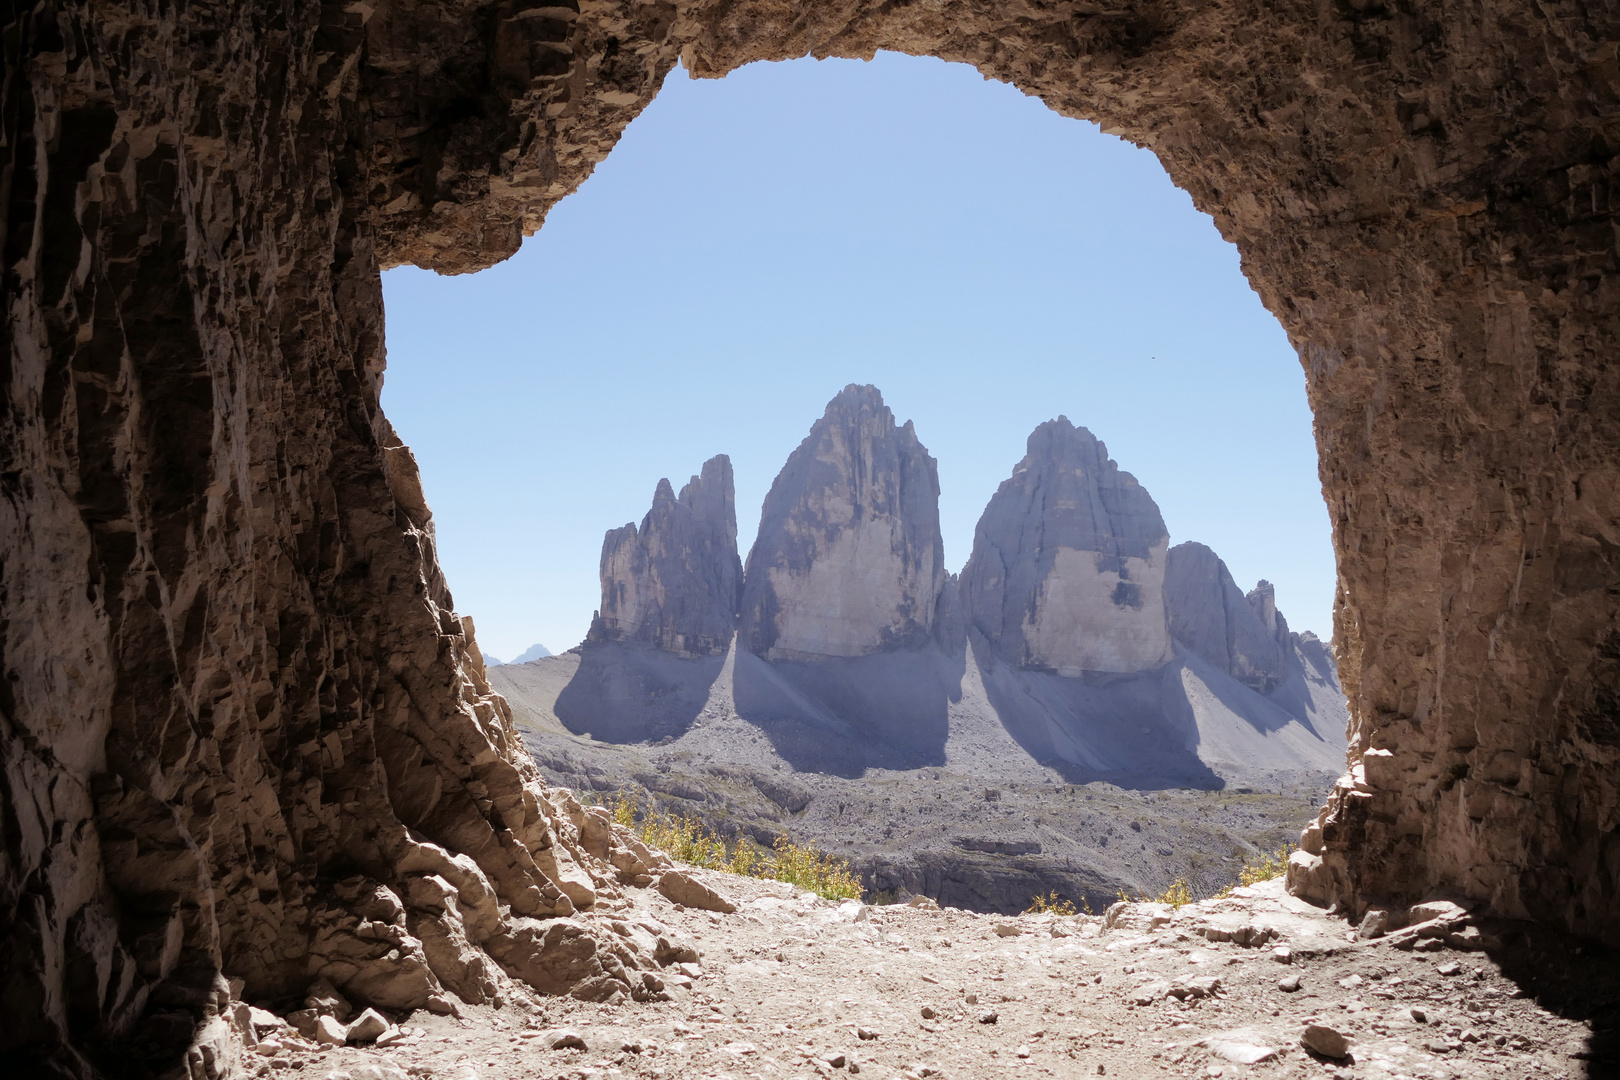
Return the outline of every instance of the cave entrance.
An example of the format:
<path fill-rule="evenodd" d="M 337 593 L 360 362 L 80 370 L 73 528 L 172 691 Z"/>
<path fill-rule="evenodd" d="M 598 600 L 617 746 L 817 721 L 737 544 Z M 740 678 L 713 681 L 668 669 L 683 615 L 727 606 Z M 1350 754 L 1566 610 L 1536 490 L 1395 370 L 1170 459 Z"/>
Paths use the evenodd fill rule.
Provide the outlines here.
<path fill-rule="evenodd" d="M 384 409 L 419 461 L 435 518 L 440 563 L 486 654 L 509 661 L 537 642 L 557 654 L 582 642 L 602 599 L 597 576 L 603 531 L 640 520 L 660 476 L 677 487 L 713 454 L 728 453 L 735 468 L 740 552 L 749 553 L 766 490 L 829 396 L 846 384 L 874 383 L 938 461 L 946 570 L 961 571 L 987 502 L 1022 455 L 1031 429 L 1062 414 L 1091 430 L 1160 503 L 1174 545 L 1192 539 L 1218 551 L 1246 590 L 1262 578 L 1279 583 L 1290 627 L 1331 637 L 1333 558 L 1299 358 L 1240 270 L 1237 253 L 1149 153 L 960 64 L 880 52 L 871 61 L 803 59 L 749 65 L 719 80 L 692 80 L 678 67 L 608 156 L 510 260 L 471 276 L 445 277 L 408 267 L 384 275 L 390 341 Z M 1273 849 L 1298 834 L 1343 766 L 1343 699 L 1328 717 L 1304 699 L 1285 707 L 1236 683 L 1191 699 L 1233 701 L 1182 713 L 1156 703 L 1165 690 L 1088 690 L 1049 680 L 1065 728 L 1110 732 L 1053 741 L 1015 683 L 986 684 L 984 714 L 1006 725 L 1008 750 L 1076 784 L 1105 777 L 1140 790 L 1260 785 L 1279 804 L 1263 829 L 1229 826 L 1244 841 Z M 546 764 L 602 755 L 601 745 L 679 740 L 716 692 L 757 722 L 782 767 L 859 779 L 869 768 L 944 761 L 947 699 L 961 700 L 960 682 L 913 681 L 915 701 L 821 689 L 826 711 L 849 723 L 922 716 L 896 747 L 806 723 L 751 667 L 712 665 L 681 679 L 677 660 L 590 655 L 569 676 L 533 674 L 534 687 L 490 679 L 512 704 L 550 781 L 573 788 L 629 783 L 635 768 L 608 754 L 593 777 Z M 1251 772 L 1231 747 L 1210 768 L 1208 712 L 1261 746 Z M 1269 734 L 1298 720 L 1317 759 L 1308 768 Z M 1143 839 L 1144 876 L 1129 888 L 1163 891 L 1158 858 Z M 1240 867 L 1219 864 L 1196 887 L 1221 888 Z M 549 718 L 576 735 L 592 733 L 595 744 L 570 744 Z"/>

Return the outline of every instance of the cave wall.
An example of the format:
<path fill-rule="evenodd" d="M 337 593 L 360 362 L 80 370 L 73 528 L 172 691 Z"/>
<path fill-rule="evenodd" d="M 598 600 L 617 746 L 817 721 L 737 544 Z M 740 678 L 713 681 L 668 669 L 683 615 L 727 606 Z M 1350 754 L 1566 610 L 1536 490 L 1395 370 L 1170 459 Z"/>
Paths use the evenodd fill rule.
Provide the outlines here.
<path fill-rule="evenodd" d="M 516 984 L 592 994 L 640 992 L 628 971 L 651 962 L 609 944 L 575 950 L 566 973 L 549 972 L 531 918 L 568 918 L 616 887 L 617 871 L 583 846 L 584 808 L 542 787 L 502 700 L 488 689 L 470 621 L 457 616 L 434 555 L 433 527 L 414 461 L 377 408 L 384 364 L 380 278 L 363 183 L 359 14 L 316 5 L 37 5 L 5 26 L 2 98 L 6 393 L 0 421 L 0 774 L 5 810 L 0 866 L 0 1060 L 68 1076 L 162 1067 L 240 1000 L 296 1000 L 318 974 L 375 1005 L 440 1009 L 512 996 Z"/>
<path fill-rule="evenodd" d="M 582 845 L 580 811 L 541 789 L 435 565 L 431 520 L 411 459 L 377 408 L 384 363 L 379 268 L 406 262 L 461 273 L 499 262 L 591 171 L 678 59 L 706 77 L 758 60 L 900 51 L 964 62 L 1150 149 L 1242 252 L 1244 272 L 1299 349 L 1313 411 L 1340 572 L 1335 644 L 1352 713 L 1351 760 L 1290 878 L 1302 894 L 1351 907 L 1445 892 L 1612 939 L 1620 896 L 1620 780 L 1620 406 L 1615 225 L 1619 10 L 1575 3 L 1008 3 L 574 2 L 141 3 L 45 0 L 0 11 L 0 249 L 7 338 L 0 459 L 0 890 L 1 1050 L 88 1076 L 98 1046 L 205 1022 L 237 977 L 247 997 L 289 993 L 342 959 L 367 891 L 460 872 L 465 918 L 423 900 L 391 924 L 418 943 L 427 972 L 367 983 L 372 997 L 498 994 L 502 970 L 548 980 L 511 956 L 528 916 L 568 913 L 609 884 Z M 456 965 L 425 954 L 452 930 L 462 934 Z"/>

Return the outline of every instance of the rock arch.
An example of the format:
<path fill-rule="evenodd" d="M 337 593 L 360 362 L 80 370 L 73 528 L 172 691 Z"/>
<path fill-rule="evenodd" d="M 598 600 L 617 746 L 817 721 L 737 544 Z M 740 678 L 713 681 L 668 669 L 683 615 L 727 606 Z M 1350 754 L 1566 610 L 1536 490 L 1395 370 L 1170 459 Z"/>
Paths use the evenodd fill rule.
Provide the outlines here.
<path fill-rule="evenodd" d="M 1350 772 L 1331 797 L 1295 883 L 1325 903 L 1460 893 L 1499 911 L 1611 937 L 1620 894 L 1620 783 L 1620 380 L 1615 230 L 1619 12 L 1576 3 L 1344 0 L 1284 3 L 690 0 L 442 0 L 155 5 L 141 0 L 36 0 L 0 14 L 0 164 L 7 390 L 0 428 L 0 744 L 5 808 L 0 888 L 5 1052 L 89 1074 L 83 1046 L 128 1036 L 133 1016 L 218 1007 L 221 971 L 266 996 L 308 979 L 321 922 L 391 905 L 354 889 L 388 886 L 410 911 L 392 923 L 421 943 L 450 925 L 408 883 L 434 875 L 457 889 L 474 944 L 499 953 L 527 915 L 564 911 L 611 884 L 589 814 L 547 798 L 482 677 L 470 623 L 453 615 L 413 461 L 377 408 L 384 362 L 379 268 L 406 262 L 461 273 L 504 259 L 587 174 L 677 61 L 713 77 L 751 61 L 900 50 L 965 62 L 1151 149 L 1242 252 L 1245 273 L 1296 343 L 1308 382 L 1340 570 L 1337 640 L 1354 719 Z"/>

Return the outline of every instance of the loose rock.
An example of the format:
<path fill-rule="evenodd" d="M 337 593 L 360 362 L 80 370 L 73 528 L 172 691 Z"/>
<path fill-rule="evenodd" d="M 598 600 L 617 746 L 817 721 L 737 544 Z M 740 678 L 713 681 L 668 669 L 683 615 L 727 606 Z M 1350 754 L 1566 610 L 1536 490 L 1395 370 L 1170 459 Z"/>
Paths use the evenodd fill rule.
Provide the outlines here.
<path fill-rule="evenodd" d="M 657 885 L 658 891 L 674 903 L 703 910 L 729 914 L 737 911 L 737 905 L 732 901 L 687 871 L 677 870 L 666 870 L 658 879 Z"/>
<path fill-rule="evenodd" d="M 1349 1042 L 1345 1036 L 1333 1028 L 1319 1024 L 1312 1024 L 1306 1027 L 1300 1038 L 1301 1045 L 1306 1049 L 1326 1057 L 1342 1060 L 1349 1053 Z"/>

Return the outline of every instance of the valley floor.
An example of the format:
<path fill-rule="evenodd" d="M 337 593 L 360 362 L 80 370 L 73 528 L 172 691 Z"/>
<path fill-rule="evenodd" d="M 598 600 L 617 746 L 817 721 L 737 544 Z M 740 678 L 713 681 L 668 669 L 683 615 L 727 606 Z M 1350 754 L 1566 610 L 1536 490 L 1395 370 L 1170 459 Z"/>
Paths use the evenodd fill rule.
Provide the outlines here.
<path fill-rule="evenodd" d="M 775 1080 L 856 1074 L 872 1078 L 1091 1077 L 1421 1078 L 1606 1076 L 1610 1034 L 1602 1025 L 1617 996 L 1612 962 L 1591 948 L 1502 926 L 1476 925 L 1458 913 L 1375 940 L 1362 940 L 1342 921 L 1285 895 L 1276 880 L 1176 910 L 1156 904 L 1121 905 L 1105 917 L 993 916 L 924 907 L 834 904 L 772 881 L 705 874 L 740 907 L 727 915 L 677 908 L 652 889 L 635 889 L 587 918 L 656 922 L 689 933 L 703 954 L 691 986 L 667 1002 L 594 1004 L 555 998 L 466 1011 L 460 1019 L 419 1014 L 401 1020 L 408 1037 L 387 1049 L 304 1050 L 296 1039 L 257 1068 L 259 1075 L 323 1077 L 327 1080 L 605 1080 L 609 1078 Z M 1300 1037 L 1314 1024 L 1346 1037 L 1348 1055 L 1338 1060 L 1305 1050 Z"/>

